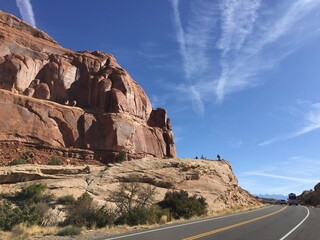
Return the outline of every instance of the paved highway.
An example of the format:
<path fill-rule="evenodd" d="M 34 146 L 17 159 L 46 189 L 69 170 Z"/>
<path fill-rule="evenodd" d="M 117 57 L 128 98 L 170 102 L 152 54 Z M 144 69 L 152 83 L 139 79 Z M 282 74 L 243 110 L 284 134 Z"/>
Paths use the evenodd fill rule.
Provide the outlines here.
<path fill-rule="evenodd" d="M 206 219 L 174 225 L 169 225 L 162 227 L 139 232 L 135 232 L 124 235 L 107 238 L 109 240 L 194 240 L 198 239 L 205 240 L 290 240 L 320 240 L 320 209 L 312 208 L 307 208 L 303 206 L 271 206 L 262 209 L 236 214 Z"/>

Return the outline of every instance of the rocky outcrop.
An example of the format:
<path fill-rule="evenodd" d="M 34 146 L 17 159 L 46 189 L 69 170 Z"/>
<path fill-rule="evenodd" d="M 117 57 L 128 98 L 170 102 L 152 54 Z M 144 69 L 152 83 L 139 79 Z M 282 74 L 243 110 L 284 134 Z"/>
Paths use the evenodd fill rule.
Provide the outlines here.
<path fill-rule="evenodd" d="M 102 161 L 108 162 L 117 152 L 124 151 L 134 158 L 149 155 L 162 158 L 167 157 L 176 157 L 176 153 L 170 121 L 167 117 L 164 109 L 153 110 L 149 99 L 143 90 L 117 62 L 112 55 L 97 51 L 93 52 L 77 52 L 61 47 L 47 34 L 30 26 L 12 15 L 0 11 L 0 90 L 0 103 L 2 107 L 0 114 L 0 141 L 19 141 L 37 144 L 46 144 L 56 148 L 73 148 L 86 149 L 97 152 Z"/>
<path fill-rule="evenodd" d="M 307 205 L 311 206 L 320 207 L 320 183 L 316 184 L 313 191 L 312 189 L 304 191 L 299 197 L 298 195 L 299 202 L 300 204 Z"/>
<path fill-rule="evenodd" d="M 208 207 L 210 211 L 218 211 L 227 208 L 234 207 L 232 208 L 251 206 L 259 203 L 257 199 L 239 187 L 238 182 L 232 171 L 230 164 L 226 161 L 193 160 L 189 159 L 167 159 L 145 158 L 142 159 L 112 164 L 105 166 L 89 166 L 90 174 L 84 170 L 84 166 L 73 167 L 69 166 L 22 165 L 18 166 L 0 167 L 0 192 L 4 193 L 13 192 L 20 188 L 23 185 L 27 185 L 36 182 L 41 182 L 46 184 L 52 193 L 58 197 L 68 194 L 73 194 L 76 198 L 86 191 L 92 195 L 97 202 L 103 204 L 107 203 L 109 194 L 118 187 L 120 183 L 129 181 L 133 179 L 145 185 L 149 184 L 157 188 L 156 200 L 161 201 L 167 191 L 176 190 L 184 190 L 193 195 L 203 196 L 208 201 Z"/>

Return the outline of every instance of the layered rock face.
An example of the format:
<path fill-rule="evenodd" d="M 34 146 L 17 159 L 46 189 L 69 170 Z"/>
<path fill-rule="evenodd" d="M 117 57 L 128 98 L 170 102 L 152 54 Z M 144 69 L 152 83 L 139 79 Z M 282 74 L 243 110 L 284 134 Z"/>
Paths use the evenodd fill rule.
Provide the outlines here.
<path fill-rule="evenodd" d="M 241 189 L 229 163 L 225 160 L 221 161 L 182 159 L 167 159 L 145 158 L 132 161 L 126 161 L 121 163 L 109 164 L 106 166 L 90 166 L 90 174 L 86 173 L 83 166 L 74 167 L 70 166 L 25 165 L 5 167 L 0 167 L 0 192 L 4 193 L 17 191 L 22 185 L 28 185 L 35 182 L 35 180 L 46 184 L 53 195 L 58 197 L 63 196 L 67 193 L 78 197 L 86 191 L 92 195 L 96 201 L 102 205 L 106 204 L 111 192 L 118 188 L 120 183 L 128 182 L 134 177 L 135 181 L 145 185 L 151 185 L 156 187 L 156 201 L 161 201 L 167 191 L 174 191 L 184 190 L 192 195 L 195 194 L 205 197 L 208 204 L 209 211 L 218 211 L 228 208 L 236 208 L 253 206 L 259 204 L 258 200 L 246 191 Z"/>
<path fill-rule="evenodd" d="M 76 52 L 61 47 L 47 34 L 30 26 L 12 15 L 0 11 L 0 102 L 1 106 L 0 117 L 0 141 L 17 141 L 51 146 L 55 148 L 78 148 L 93 151 L 102 161 L 106 161 L 118 152 L 123 151 L 127 152 L 130 157 L 142 157 L 148 155 L 162 158 L 167 157 L 176 157 L 176 151 L 170 121 L 167 117 L 164 109 L 153 110 L 149 99 L 143 90 L 117 62 L 112 55 L 100 52 Z"/>

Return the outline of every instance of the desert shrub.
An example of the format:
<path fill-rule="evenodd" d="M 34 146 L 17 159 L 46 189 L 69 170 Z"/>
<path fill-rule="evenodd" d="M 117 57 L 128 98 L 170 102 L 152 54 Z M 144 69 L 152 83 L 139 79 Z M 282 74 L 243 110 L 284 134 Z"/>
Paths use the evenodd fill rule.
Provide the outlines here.
<path fill-rule="evenodd" d="M 9 199 L 15 203 L 16 207 L 13 207 L 12 203 L 4 200 L 0 206 L 0 228 L 4 230 L 10 230 L 14 226 L 20 223 L 24 223 L 28 225 L 41 224 L 46 212 L 48 211 L 49 207 L 47 203 L 51 199 L 51 195 L 45 194 L 44 191 L 46 186 L 42 184 L 33 184 L 23 188 L 13 196 L 6 196 L 7 199 Z"/>
<path fill-rule="evenodd" d="M 80 227 L 84 226 L 88 228 L 92 228 L 93 226 L 102 227 L 113 224 L 115 217 L 112 211 L 105 206 L 101 207 L 97 207 L 94 205 L 92 197 L 86 192 L 80 196 L 70 207 L 68 215 L 64 223 L 66 225 L 70 225 Z"/>
<path fill-rule="evenodd" d="M 20 192 L 17 192 L 14 198 L 14 200 L 21 202 L 25 204 L 37 203 L 42 202 L 48 202 L 52 200 L 52 195 L 47 194 L 45 193 L 46 187 L 46 185 L 39 183 L 37 184 L 33 184 L 26 187 L 23 187 Z"/>
<path fill-rule="evenodd" d="M 170 209 L 163 209 L 158 206 L 160 205 L 154 205 L 150 210 L 148 219 L 148 223 L 150 224 L 161 223 L 165 223 L 171 221 L 171 214 Z"/>
<path fill-rule="evenodd" d="M 9 163 L 10 166 L 17 165 L 27 164 L 27 160 L 23 158 L 17 158 L 19 159 L 15 159 Z"/>
<path fill-rule="evenodd" d="M 117 217 L 116 224 L 127 224 L 131 226 L 136 225 L 145 224 L 148 222 L 149 214 L 149 209 L 147 208 L 142 208 L 143 207 L 139 208 L 133 209 L 129 212 L 122 213 L 118 218 Z"/>
<path fill-rule="evenodd" d="M 13 207 L 11 203 L 8 202 L 4 202 L 4 203 L 0 205 L 0 228 L 3 230 L 7 231 L 11 230 L 14 226 L 20 223 L 25 223 L 29 225 L 36 224 L 39 222 L 40 218 L 38 210 L 35 206 L 30 207 L 30 206 L 25 205 L 14 207 Z"/>
<path fill-rule="evenodd" d="M 175 218 L 189 218 L 196 215 L 199 216 L 205 214 L 207 210 L 207 204 L 205 198 L 201 197 L 197 197 L 196 195 L 190 196 L 189 195 L 186 191 L 181 190 L 181 191 L 177 192 L 179 191 L 167 192 L 165 195 L 164 200 L 159 203 L 160 207 L 170 209 L 171 214 Z"/>
<path fill-rule="evenodd" d="M 116 156 L 115 159 L 116 162 L 121 162 L 126 160 L 127 158 L 127 153 L 124 151 L 119 152 Z"/>
<path fill-rule="evenodd" d="M 63 165 L 63 162 L 55 157 L 52 157 L 50 161 L 49 160 L 48 165 Z"/>
<path fill-rule="evenodd" d="M 127 224 L 131 226 L 137 225 L 148 224 L 165 223 L 171 220 L 171 214 L 169 210 L 167 209 L 162 209 L 157 205 L 152 205 L 154 206 L 149 206 L 132 209 L 130 212 L 122 213 L 118 218 L 115 223 L 118 224 Z"/>
<path fill-rule="evenodd" d="M 60 236 L 72 236 L 79 235 L 81 232 L 81 228 L 73 226 L 67 226 L 58 231 L 57 235 Z"/>
<path fill-rule="evenodd" d="M 95 224 L 96 227 L 100 228 L 104 227 L 108 225 L 113 225 L 115 221 L 116 217 L 114 211 L 109 208 L 105 206 L 102 206 L 102 207 L 94 209 L 92 223 Z"/>
<path fill-rule="evenodd" d="M 63 205 L 70 205 L 75 204 L 73 203 L 77 200 L 71 195 L 67 195 L 60 197 L 57 199 L 57 203 Z"/>
<path fill-rule="evenodd" d="M 127 224 L 132 225 L 143 224 L 148 222 L 150 213 L 150 209 L 155 202 L 154 197 L 156 193 L 156 188 L 150 186 L 144 186 L 138 182 L 136 178 L 130 175 L 128 182 L 120 184 L 119 188 L 112 192 L 110 196 L 109 201 L 116 203 L 118 218 L 115 224 Z"/>

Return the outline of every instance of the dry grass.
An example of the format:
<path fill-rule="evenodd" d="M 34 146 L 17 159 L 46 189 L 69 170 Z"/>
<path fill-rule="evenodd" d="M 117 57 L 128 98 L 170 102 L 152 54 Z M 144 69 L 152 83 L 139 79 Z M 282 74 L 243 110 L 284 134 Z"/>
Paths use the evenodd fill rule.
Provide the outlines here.
<path fill-rule="evenodd" d="M 237 213 L 244 212 L 252 210 L 261 208 L 266 206 L 268 205 L 262 204 L 256 204 L 258 205 L 246 206 L 239 206 L 231 208 L 227 208 L 219 211 L 216 211 L 208 213 L 208 216 L 212 217 L 216 216 L 220 216 L 233 214 Z"/>
<path fill-rule="evenodd" d="M 0 240 L 9 240 L 10 238 L 10 234 L 9 233 L 0 231 Z"/>
<path fill-rule="evenodd" d="M 58 231 L 58 227 L 43 227 L 36 225 L 28 227 L 27 226 L 23 224 L 19 224 L 12 229 L 11 234 L 9 239 L 16 240 L 20 240 L 31 239 L 31 236 L 38 235 L 44 236 L 51 235 L 56 235 Z"/>

